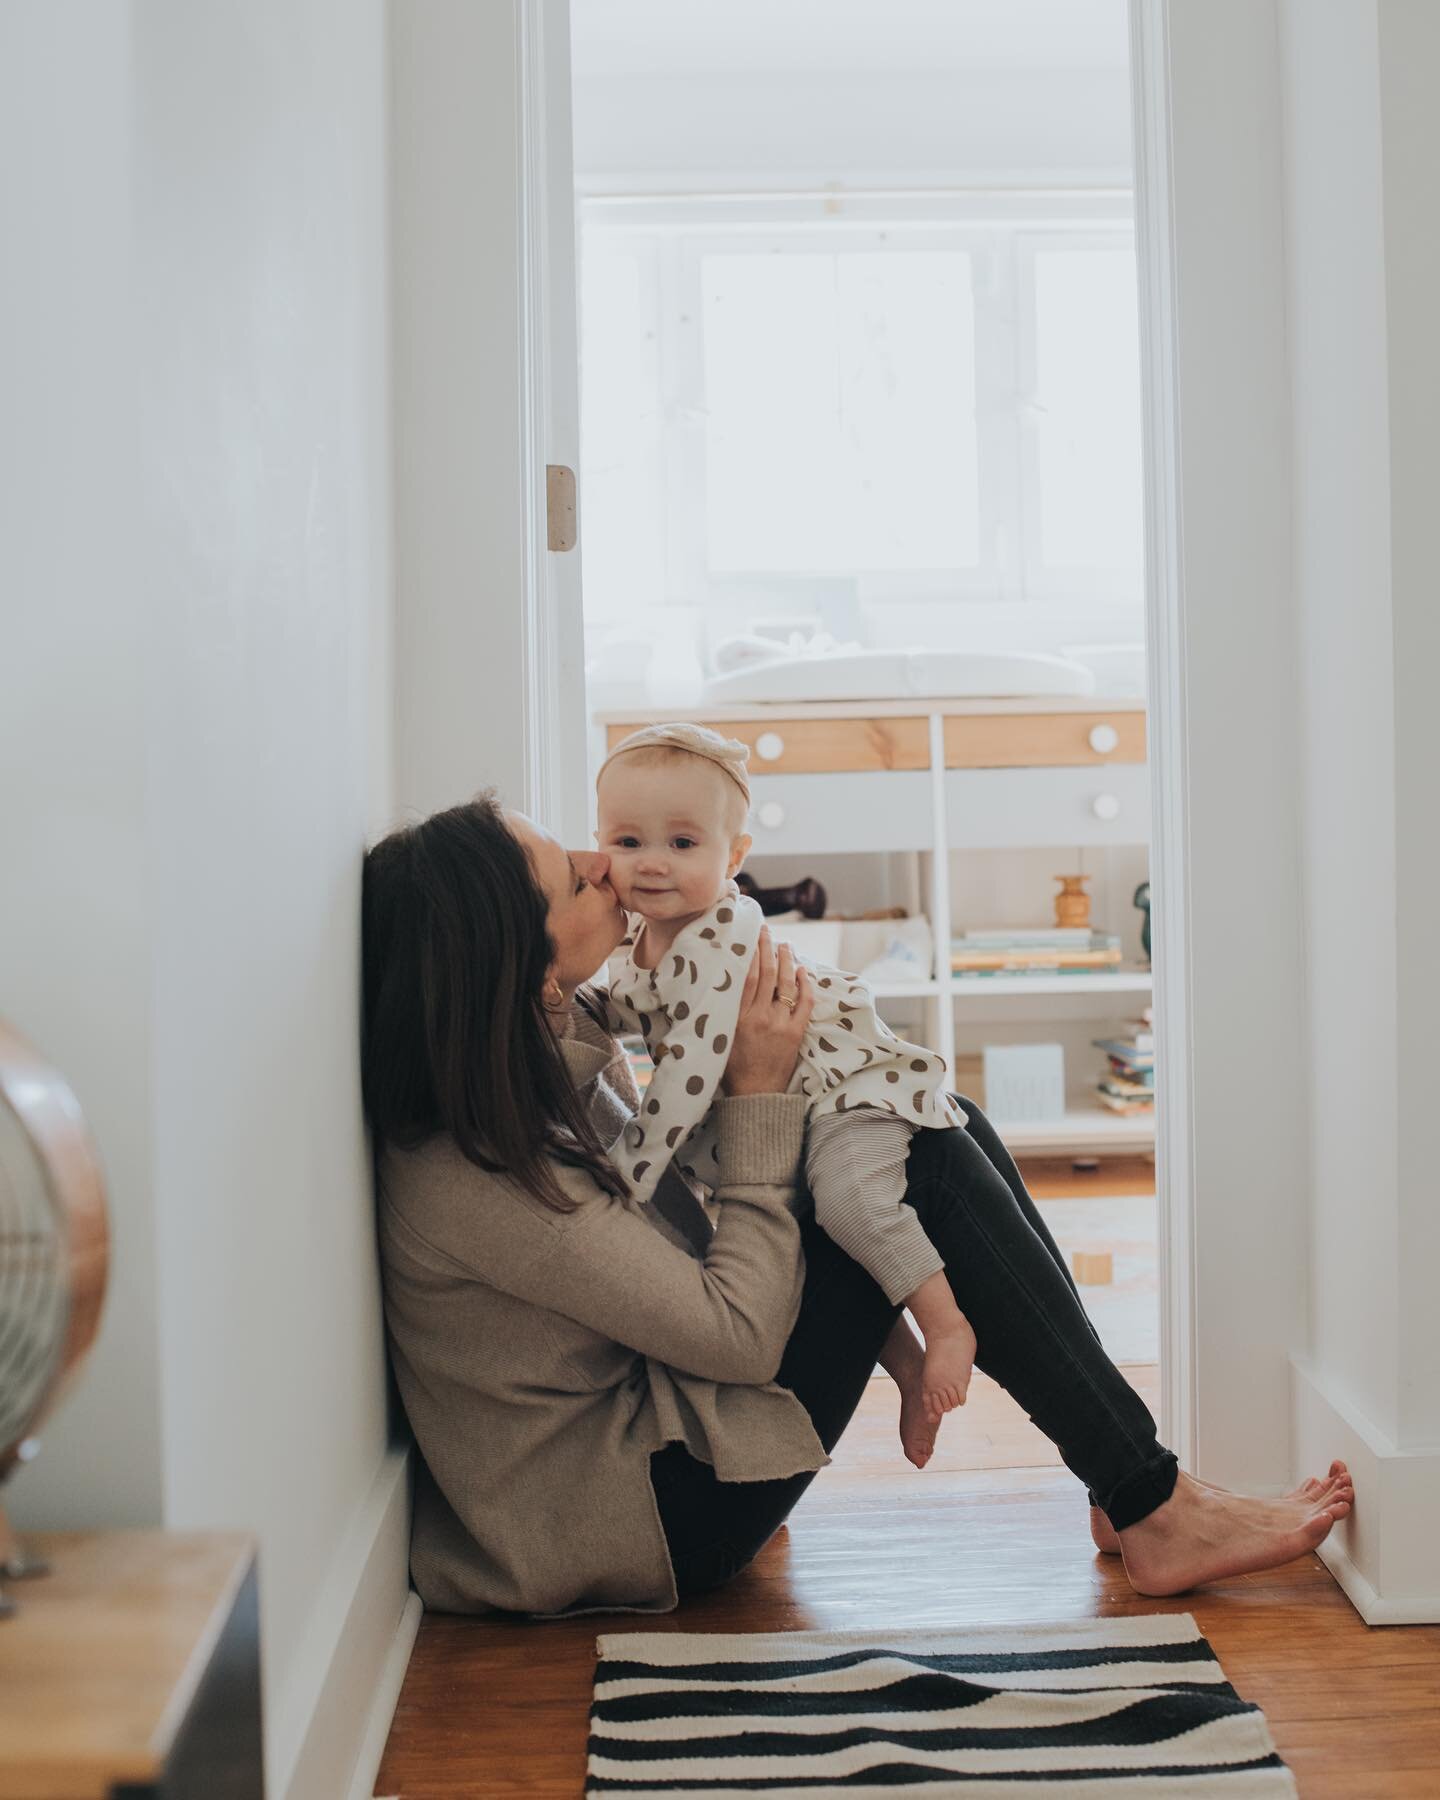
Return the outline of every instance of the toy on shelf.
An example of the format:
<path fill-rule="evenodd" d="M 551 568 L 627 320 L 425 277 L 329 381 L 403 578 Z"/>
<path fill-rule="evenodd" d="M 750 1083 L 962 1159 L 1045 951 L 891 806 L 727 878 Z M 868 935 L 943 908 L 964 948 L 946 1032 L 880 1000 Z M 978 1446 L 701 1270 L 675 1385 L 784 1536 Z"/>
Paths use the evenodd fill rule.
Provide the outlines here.
<path fill-rule="evenodd" d="M 1091 898 L 1083 885 L 1090 879 L 1086 874 L 1052 877 L 1061 883 L 1061 891 L 1054 897 L 1056 926 L 1062 928 L 1081 928 L 1089 926 L 1091 917 Z"/>
<path fill-rule="evenodd" d="M 1141 883 L 1136 890 L 1131 904 L 1142 911 L 1143 919 L 1141 930 L 1141 941 L 1143 952 L 1147 962 L 1151 961 L 1151 886 L 1148 880 Z"/>
<path fill-rule="evenodd" d="M 826 889 L 814 878 L 805 878 L 791 886 L 762 889 L 743 869 L 735 878 L 741 893 L 757 901 L 766 916 L 796 911 L 805 919 L 821 919 L 824 915 L 827 903 Z"/>

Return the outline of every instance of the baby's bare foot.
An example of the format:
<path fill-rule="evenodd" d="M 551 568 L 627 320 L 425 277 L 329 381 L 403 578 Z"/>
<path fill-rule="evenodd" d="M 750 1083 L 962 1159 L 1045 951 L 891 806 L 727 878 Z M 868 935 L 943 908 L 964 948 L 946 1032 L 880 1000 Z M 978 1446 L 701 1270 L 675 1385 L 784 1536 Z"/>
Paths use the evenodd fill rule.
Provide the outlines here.
<path fill-rule="evenodd" d="M 924 1468 L 934 1452 L 939 1426 L 938 1420 L 932 1417 L 925 1402 L 923 1387 L 917 1371 L 916 1378 L 899 1383 L 900 1393 L 899 1435 L 906 1458 L 917 1468 Z"/>
<path fill-rule="evenodd" d="M 1206 1582 L 1277 1566 L 1314 1550 L 1352 1506 L 1348 1477 L 1324 1485 L 1317 1499 L 1252 1500 L 1207 1487 L 1182 1473 L 1172 1496 L 1151 1515 L 1119 1534 L 1127 1576 L 1139 1593 L 1158 1596 L 1177 1594 Z"/>
<path fill-rule="evenodd" d="M 1288 1504 L 1302 1520 L 1320 1507 L 1335 1501 L 1346 1500 L 1353 1503 L 1353 1484 L 1346 1465 L 1338 1460 L 1332 1463 L 1326 1478 L 1308 1478 L 1274 1504 Z M 1120 1538 L 1103 1510 L 1093 1506 L 1089 1509 L 1091 1536 L 1097 1550 L 1103 1554 L 1121 1554 Z M 1225 1492 L 1210 1483 L 1200 1482 L 1202 1486 L 1218 1492 Z"/>
<path fill-rule="evenodd" d="M 942 1334 L 932 1334 L 927 1338 L 921 1381 L 926 1405 L 937 1422 L 947 1412 L 964 1404 L 973 1372 L 977 1342 L 974 1332 L 962 1317 L 957 1327 Z"/>

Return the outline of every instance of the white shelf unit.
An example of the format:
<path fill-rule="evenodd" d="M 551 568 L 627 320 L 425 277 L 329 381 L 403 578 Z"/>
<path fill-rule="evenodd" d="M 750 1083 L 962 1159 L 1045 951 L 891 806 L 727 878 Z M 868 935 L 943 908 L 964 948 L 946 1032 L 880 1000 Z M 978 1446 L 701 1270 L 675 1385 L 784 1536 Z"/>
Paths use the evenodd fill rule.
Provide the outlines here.
<path fill-rule="evenodd" d="M 959 1001 L 997 996 L 1043 996 L 1149 994 L 1153 986 L 1152 972 L 1147 969 L 1121 970 L 1112 973 L 1039 975 L 991 975 L 976 977 L 951 974 L 951 995 Z"/>
<path fill-rule="evenodd" d="M 1011 1152 L 1039 1153 L 1091 1149 L 1109 1151 L 1153 1151 L 1155 1140 L 1155 1118 L 1153 1112 L 1124 1115 L 1112 1112 L 1097 1101 L 1089 1102 L 1081 1097 L 1072 1097 L 1062 1119 L 1045 1122 L 992 1120 Z"/>
<path fill-rule="evenodd" d="M 878 1000 L 923 1002 L 926 1040 L 955 1068 L 957 1018 L 969 1003 L 1067 997 L 1067 1002 L 1146 995 L 1153 988 L 1149 969 L 1129 968 L 1106 974 L 963 977 L 950 971 L 950 857 L 952 852 L 1149 844 L 1149 781 L 1144 763 L 1122 760 L 1050 766 L 946 766 L 946 720 L 958 714 L 1144 713 L 1143 700 L 1046 697 L 1032 700 L 755 704 L 676 711 L 644 709 L 646 718 L 691 717 L 724 730 L 727 723 L 778 723 L 771 743 L 780 744 L 781 720 L 926 720 L 929 766 L 847 771 L 766 773 L 765 748 L 751 759 L 753 852 L 756 857 L 911 852 L 929 858 L 929 880 L 915 888 L 934 930 L 934 974 L 930 980 L 875 984 Z M 1118 1115 L 1083 1094 L 1074 1094 L 1062 1121 L 1005 1125 L 1006 1142 L 1020 1150 L 1133 1150 L 1154 1146 L 1154 1115 Z M 637 710 L 597 714 L 596 724 L 634 723 Z"/>

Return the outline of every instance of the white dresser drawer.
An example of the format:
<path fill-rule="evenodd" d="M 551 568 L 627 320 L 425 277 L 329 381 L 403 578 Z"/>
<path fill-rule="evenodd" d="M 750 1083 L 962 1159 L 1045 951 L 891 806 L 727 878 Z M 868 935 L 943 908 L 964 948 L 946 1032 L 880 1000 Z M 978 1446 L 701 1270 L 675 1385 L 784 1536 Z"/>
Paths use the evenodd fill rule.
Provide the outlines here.
<path fill-rule="evenodd" d="M 1111 764 L 1106 766 L 951 770 L 946 775 L 947 833 L 951 850 L 1148 843 L 1149 839 L 1149 775 L 1145 764 Z"/>
<path fill-rule="evenodd" d="M 930 774 L 923 772 L 864 773 L 752 776 L 752 803 L 749 824 L 754 854 L 816 854 L 855 851 L 894 851 L 927 849 L 932 837 Z"/>

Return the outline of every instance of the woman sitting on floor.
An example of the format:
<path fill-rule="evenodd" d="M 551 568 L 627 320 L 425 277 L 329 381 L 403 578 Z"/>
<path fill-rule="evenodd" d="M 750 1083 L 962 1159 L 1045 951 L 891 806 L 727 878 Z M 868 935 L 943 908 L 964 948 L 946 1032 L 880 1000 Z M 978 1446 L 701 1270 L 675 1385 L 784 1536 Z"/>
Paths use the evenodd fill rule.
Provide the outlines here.
<path fill-rule="evenodd" d="M 717 1106 L 716 1225 L 678 1172 L 639 1206 L 605 1153 L 639 1103 L 626 1059 L 584 986 L 619 943 L 626 926 L 599 853 L 568 853 L 539 826 L 484 797 L 393 833 L 368 853 L 364 882 L 364 1092 L 377 1161 L 386 1317 L 398 1385 L 419 1447 L 411 1575 L 427 1607 L 452 1611 L 659 1611 L 724 1582 L 749 1563 L 787 1516 L 846 1428 L 900 1312 L 873 1279 L 795 1207 L 805 1101 L 788 1091 L 812 999 L 805 971 L 764 936 L 752 964 Z M 979 1339 L 977 1363 L 1015 1397 L 1090 1491 L 1096 1544 L 1120 1553 L 1135 1588 L 1156 1596 L 1284 1562 L 1314 1548 L 1349 1510 L 1353 1491 L 1342 1464 L 1282 1501 L 1246 1500 L 1180 1474 L 1143 1403 L 1105 1354 L 1013 1161 L 982 1112 L 966 1099 L 967 1129 L 917 1135 L 909 1155 L 906 1192 Z"/>

